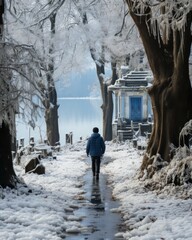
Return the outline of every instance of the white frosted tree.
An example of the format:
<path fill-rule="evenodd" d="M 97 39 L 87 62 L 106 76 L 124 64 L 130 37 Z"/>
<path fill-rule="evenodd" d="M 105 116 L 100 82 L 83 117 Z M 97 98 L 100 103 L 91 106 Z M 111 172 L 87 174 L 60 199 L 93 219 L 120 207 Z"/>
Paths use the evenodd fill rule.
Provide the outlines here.
<path fill-rule="evenodd" d="M 115 1 L 111 0 L 103 1 L 91 1 L 73 0 L 74 8 L 76 8 L 79 13 L 80 22 L 79 25 L 83 30 L 86 39 L 86 43 L 88 47 L 93 61 L 94 61 L 99 82 L 102 100 L 103 122 L 103 136 L 105 140 L 112 140 L 112 127 L 113 103 L 112 92 L 108 92 L 108 86 L 115 83 L 115 82 L 118 77 L 118 66 L 122 63 L 124 63 L 127 57 L 141 48 L 137 32 L 133 25 L 133 22 L 128 14 L 128 9 L 124 1 Z M 106 76 L 106 65 L 109 69 L 109 64 L 111 68 L 111 77 Z"/>
<path fill-rule="evenodd" d="M 23 0 L 19 3 L 10 1 L 10 8 L 12 13 L 16 12 L 18 17 L 16 22 L 17 30 L 20 23 L 19 31 L 15 31 L 14 24 L 11 27 L 13 36 L 23 42 L 33 45 L 42 61 L 40 75 L 40 86 L 42 90 L 42 100 L 45 110 L 48 139 L 52 146 L 57 138 L 54 133 L 58 132 L 57 110 L 55 82 L 59 77 L 71 70 L 89 68 L 89 64 L 85 64 L 88 53 L 88 50 L 95 65 L 100 87 L 100 91 L 102 99 L 103 123 L 103 135 L 106 140 L 112 140 L 112 121 L 113 109 L 112 92 L 108 92 L 108 86 L 114 83 L 118 76 L 118 65 L 126 60 L 127 56 L 141 49 L 141 45 L 138 36 L 137 32 L 130 17 L 128 17 L 128 8 L 123 0 L 114 3 L 114 0 L 100 1 L 96 0 L 92 1 L 77 0 L 50 1 L 43 0 L 33 1 L 29 4 L 26 0 Z M 111 77 L 105 76 L 106 66 L 111 67 Z M 46 89 L 48 95 L 44 95 Z M 55 125 L 55 129 L 51 128 Z"/>
<path fill-rule="evenodd" d="M 8 1 L 7 6 L 9 10 L 7 14 L 9 22 L 7 28 L 8 36 L 12 41 L 33 46 L 36 52 L 36 56 L 39 66 L 33 79 L 37 88 L 37 92 L 36 95 L 41 102 L 41 105 L 45 112 L 45 120 L 46 124 L 48 141 L 51 145 L 55 145 L 59 140 L 58 112 L 57 95 L 57 91 L 54 83 L 60 79 L 64 79 L 66 74 L 77 69 L 84 68 L 86 59 L 85 54 L 87 47 L 84 40 L 85 39 L 81 28 L 78 27 L 79 23 L 79 18 L 77 17 L 77 13 L 72 5 L 72 1 L 66 0 L 61 1 L 35 0 L 29 3 L 27 0 L 23 0 L 18 2 Z M 34 124 L 35 122 L 30 120 L 30 123 Z"/>
<path fill-rule="evenodd" d="M 13 42 L 17 42 L 21 44 L 26 44 L 31 46 L 35 49 L 36 55 L 36 60 L 33 61 L 38 61 L 39 66 L 37 67 L 35 75 L 30 72 L 28 77 L 33 79 L 35 87 L 31 93 L 31 98 L 35 98 L 37 102 L 41 102 L 40 106 L 44 108 L 47 133 L 47 139 L 50 145 L 56 145 L 59 140 L 58 112 L 57 95 L 55 84 L 55 72 L 57 67 L 56 63 L 59 49 L 54 46 L 57 44 L 56 27 L 57 22 L 56 19 L 59 9 L 65 1 L 60 1 L 56 3 L 55 1 L 34 1 L 30 2 L 26 1 L 15 2 L 9 1 L 7 4 L 8 13 L 7 11 L 7 28 L 8 36 Z M 30 116 L 29 121 L 34 127 L 36 122 Z M 30 69 L 30 62 L 27 68 Z"/>
<path fill-rule="evenodd" d="M 0 159 L 0 187 L 15 187 L 19 181 L 13 169 L 12 156 L 11 152 L 13 143 L 15 139 L 15 114 L 17 110 L 17 106 L 19 97 L 22 92 L 22 85 L 19 86 L 19 82 L 17 78 L 18 75 L 22 76 L 26 76 L 26 67 L 29 62 L 33 59 L 33 49 L 28 46 L 22 46 L 7 42 L 7 40 L 3 30 L 4 28 L 3 13 L 4 15 L 4 1 L 1 1 L 0 6 L 0 27 L 1 31 L 0 44 L 0 88 L 1 92 L 0 99 Z M 23 57 L 25 57 L 25 61 L 23 61 Z"/>
<path fill-rule="evenodd" d="M 0 101 L 0 170 L 0 185 L 3 187 L 16 187 L 18 182 L 20 181 L 15 174 L 13 167 L 11 149 L 12 142 L 15 137 L 15 115 L 16 111 L 23 109 L 23 115 L 29 119 L 31 126 L 35 126 L 36 117 L 40 108 L 39 99 L 43 101 L 47 98 L 47 93 L 43 87 L 43 80 L 46 79 L 49 81 L 49 95 L 54 86 L 51 82 L 52 80 L 49 75 L 52 70 L 52 57 L 50 57 L 46 62 L 44 58 L 44 51 L 38 51 L 38 49 L 45 45 L 42 44 L 43 40 L 42 35 L 42 27 L 41 25 L 36 28 L 30 25 L 32 19 L 25 19 L 24 9 L 32 14 L 34 13 L 30 10 L 35 6 L 24 5 L 24 1 L 16 2 L 2 1 L 0 5 L 0 26 L 1 32 L 0 47 L 1 51 L 0 58 L 0 88 L 1 92 Z M 50 15 L 46 16 L 46 19 L 51 20 L 52 15 L 51 12 L 54 12 L 54 8 L 51 6 Z M 52 56 L 52 44 L 50 44 L 48 48 L 47 52 Z M 54 30 L 54 21 L 50 23 L 51 29 L 51 35 Z M 52 37 L 47 40 L 52 42 Z"/>

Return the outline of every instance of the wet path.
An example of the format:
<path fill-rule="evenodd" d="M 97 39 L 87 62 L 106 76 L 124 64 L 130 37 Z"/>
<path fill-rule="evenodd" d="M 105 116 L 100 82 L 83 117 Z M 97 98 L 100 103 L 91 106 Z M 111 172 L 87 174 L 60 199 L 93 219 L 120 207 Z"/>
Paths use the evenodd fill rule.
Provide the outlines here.
<path fill-rule="evenodd" d="M 83 186 L 85 193 L 85 199 L 82 203 L 82 208 L 76 210 L 74 215 L 85 216 L 80 223 L 88 230 L 83 233 L 69 235 L 64 239 L 71 240 L 116 240 L 124 239 L 119 237 L 115 237 L 115 234 L 121 231 L 122 222 L 121 221 L 121 215 L 110 210 L 119 206 L 117 202 L 112 199 L 111 191 L 109 187 L 106 182 L 107 179 L 105 175 L 101 174 L 100 175 L 99 181 L 92 177 L 92 173 L 89 169 L 84 177 L 84 186 Z"/>

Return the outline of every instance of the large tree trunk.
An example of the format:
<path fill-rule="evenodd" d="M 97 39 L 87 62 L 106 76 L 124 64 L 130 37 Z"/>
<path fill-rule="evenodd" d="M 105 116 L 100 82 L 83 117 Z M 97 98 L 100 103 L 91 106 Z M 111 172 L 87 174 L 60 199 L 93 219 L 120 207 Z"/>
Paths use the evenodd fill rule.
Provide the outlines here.
<path fill-rule="evenodd" d="M 112 92 L 107 90 L 110 83 L 110 85 L 114 85 L 117 78 L 116 63 L 112 62 L 114 63 L 111 63 L 112 75 L 111 81 L 109 82 L 104 84 L 103 88 L 103 92 L 105 93 L 101 94 L 104 96 L 102 108 L 103 110 L 103 135 L 105 140 L 107 141 L 111 141 L 112 139 L 112 129 L 113 111 L 113 101 Z"/>
<path fill-rule="evenodd" d="M 104 140 L 108 141 L 112 140 L 112 127 L 113 107 L 113 103 L 112 92 L 108 90 L 108 86 L 115 83 L 116 78 L 117 80 L 116 64 L 114 61 L 111 65 L 112 71 L 112 76 L 111 81 L 106 82 L 104 78 L 105 72 L 105 65 L 104 48 L 102 45 L 101 50 L 101 56 L 99 56 L 99 60 L 96 53 L 96 49 L 92 48 L 91 45 L 89 46 L 90 50 L 91 56 L 94 62 L 95 62 L 97 75 L 100 85 L 101 94 L 102 100 L 102 106 L 101 106 L 103 113 L 103 136 Z M 83 19 L 82 17 L 83 23 L 85 26 L 88 22 L 86 12 L 83 11 L 85 10 L 80 9 L 78 10 L 82 13 Z"/>
<path fill-rule="evenodd" d="M 108 91 L 108 86 L 115 83 L 116 78 L 117 80 L 116 63 L 112 63 L 111 65 L 112 71 L 112 77 L 110 81 L 106 82 L 104 79 L 105 70 L 104 63 L 101 59 L 99 61 L 95 59 L 93 52 L 91 52 L 92 57 L 95 62 L 96 66 L 97 75 L 99 80 L 101 92 L 102 100 L 102 106 L 101 106 L 103 113 L 103 136 L 104 140 L 108 141 L 112 140 L 112 128 L 113 108 L 113 103 L 112 92 L 110 91 Z"/>
<path fill-rule="evenodd" d="M 47 81 L 48 85 L 47 94 L 45 101 L 43 101 L 43 103 L 45 107 L 45 119 L 47 131 L 47 137 L 48 143 L 52 146 L 56 146 L 60 139 L 59 133 L 58 116 L 58 110 L 59 106 L 57 103 L 57 94 L 54 83 L 54 80 L 52 76 L 53 72 L 53 64 L 50 64 L 49 67 L 49 71 L 47 75 Z"/>
<path fill-rule="evenodd" d="M 58 114 L 58 110 L 59 106 L 57 103 L 57 94 L 53 77 L 54 71 L 54 60 L 52 56 L 54 49 L 53 41 L 49 49 L 50 58 L 49 63 L 47 77 L 47 81 L 48 89 L 47 98 L 44 102 L 45 110 L 45 117 L 47 132 L 47 137 L 48 143 L 52 146 L 56 146 L 60 139 L 59 133 Z M 51 37 L 52 41 L 55 34 L 56 12 L 50 16 L 51 30 Z"/>
<path fill-rule="evenodd" d="M 58 118 L 58 108 L 59 106 L 57 104 L 57 97 L 56 92 L 54 88 L 52 91 L 56 93 L 54 94 L 51 94 L 51 91 L 48 101 L 50 103 L 46 106 L 45 111 L 45 117 L 47 132 L 47 137 L 48 143 L 52 146 L 56 146 L 60 139 L 59 133 Z"/>
<path fill-rule="evenodd" d="M 9 126 L 7 123 L 6 125 L 4 121 L 0 123 L 0 186 L 4 188 L 7 187 L 15 188 L 16 187 L 16 183 L 19 181 L 17 177 L 13 168 L 12 155 L 11 151 L 12 147 L 12 138 L 10 132 Z M 0 25 L 3 26 L 4 2 L 5 1 L 1 1 L 0 6 Z M 12 93 L 9 93 L 9 87 L 7 86 L 7 95 Z M 5 102 L 3 100 L 1 104 L 5 103 L 6 101 L 4 98 Z M 4 115 L 1 111 L 0 115 Z M 14 118 L 13 124 L 15 124 L 15 120 Z M 11 116 L 7 112 L 6 116 L 7 115 Z M 5 83 L 3 83 L 7 85 L 5 81 Z M 14 135 L 14 139 L 16 138 Z"/>
<path fill-rule="evenodd" d="M 103 93 L 102 95 L 104 96 L 103 103 L 101 107 L 103 112 L 103 136 L 106 141 L 108 141 L 112 140 L 112 122 L 113 108 L 113 104 L 112 93 L 107 91 L 108 85 L 106 84 L 104 84 L 102 89 Z"/>
<path fill-rule="evenodd" d="M 151 177 L 157 169 L 154 164 L 154 160 L 165 161 L 170 162 L 171 158 L 171 147 L 172 143 L 177 148 L 179 145 L 179 134 L 184 124 L 192 118 L 192 92 L 190 83 L 188 63 L 191 43 L 191 34 L 190 30 L 191 22 L 191 14 L 188 15 L 185 31 L 181 34 L 176 31 L 172 32 L 169 39 L 165 42 L 158 37 L 155 38 L 152 33 L 152 30 L 148 24 L 150 16 L 150 9 L 146 9 L 145 16 L 139 17 L 132 12 L 131 15 L 137 26 L 141 36 L 143 43 L 154 78 L 153 86 L 149 90 L 149 94 L 151 99 L 154 117 L 154 125 L 153 130 L 141 168 L 141 172 L 147 169 L 148 176 Z M 127 1 L 127 2 L 131 8 L 132 1 Z"/>
<path fill-rule="evenodd" d="M 0 127 L 0 168 L 0 186 L 4 188 L 6 187 L 10 187 L 12 188 L 16 187 L 16 182 L 18 182 L 18 178 L 17 178 L 13 168 L 12 158 L 11 149 L 11 137 L 9 129 L 9 126 L 3 122 L 1 126 Z"/>

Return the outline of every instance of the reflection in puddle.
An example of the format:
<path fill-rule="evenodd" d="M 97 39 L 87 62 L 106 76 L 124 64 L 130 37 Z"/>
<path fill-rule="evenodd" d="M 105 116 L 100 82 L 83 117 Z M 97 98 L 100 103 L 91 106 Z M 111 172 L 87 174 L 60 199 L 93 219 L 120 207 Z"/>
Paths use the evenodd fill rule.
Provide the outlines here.
<path fill-rule="evenodd" d="M 91 199 L 91 203 L 95 205 L 94 208 L 98 210 L 104 210 L 104 204 L 102 200 L 101 194 L 99 181 L 94 178 L 93 177 L 92 186 Z"/>
<path fill-rule="evenodd" d="M 120 228 L 121 218 L 120 214 L 111 211 L 111 209 L 119 207 L 119 203 L 114 201 L 113 202 L 111 191 L 106 182 L 106 175 L 101 174 L 100 179 L 98 180 L 92 177 L 92 173 L 88 170 L 87 173 L 84 177 L 85 181 L 84 187 L 85 195 L 85 199 L 81 203 L 81 207 L 74 211 L 75 216 L 81 217 L 82 221 L 80 222 L 79 233 L 65 233 L 65 240 L 105 240 L 109 239 L 110 240 L 122 239 L 124 238 L 115 237 L 115 233 L 116 234 Z"/>

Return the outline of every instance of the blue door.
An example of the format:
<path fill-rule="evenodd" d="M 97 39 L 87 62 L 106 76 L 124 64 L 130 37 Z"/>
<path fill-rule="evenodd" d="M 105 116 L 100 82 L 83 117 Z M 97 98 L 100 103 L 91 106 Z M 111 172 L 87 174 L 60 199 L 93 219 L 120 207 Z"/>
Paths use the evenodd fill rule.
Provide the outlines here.
<path fill-rule="evenodd" d="M 141 121 L 142 119 L 142 97 L 130 97 L 130 120 L 135 121 Z"/>

